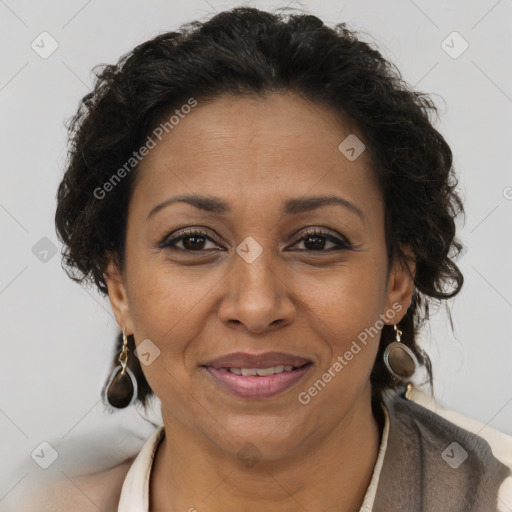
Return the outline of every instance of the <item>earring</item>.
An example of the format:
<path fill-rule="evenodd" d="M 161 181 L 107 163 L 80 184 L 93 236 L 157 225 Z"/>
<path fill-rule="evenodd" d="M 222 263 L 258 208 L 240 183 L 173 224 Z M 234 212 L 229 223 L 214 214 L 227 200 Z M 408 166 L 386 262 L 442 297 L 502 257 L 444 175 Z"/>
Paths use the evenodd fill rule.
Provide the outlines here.
<path fill-rule="evenodd" d="M 385 350 L 383 355 L 384 363 L 391 374 L 400 381 L 405 381 L 411 377 L 415 372 L 419 365 L 416 357 L 412 350 L 401 342 L 402 331 L 398 329 L 397 325 L 395 323 L 394 328 L 396 335 L 396 340 L 388 345 Z"/>
<path fill-rule="evenodd" d="M 114 368 L 106 387 L 105 397 L 109 404 L 116 408 L 124 408 L 133 404 L 136 400 L 138 388 L 136 379 L 133 373 L 127 365 L 128 357 L 127 337 L 125 333 L 125 328 L 123 328 L 123 343 L 122 350 L 119 356 L 118 360 L 120 364 Z"/>

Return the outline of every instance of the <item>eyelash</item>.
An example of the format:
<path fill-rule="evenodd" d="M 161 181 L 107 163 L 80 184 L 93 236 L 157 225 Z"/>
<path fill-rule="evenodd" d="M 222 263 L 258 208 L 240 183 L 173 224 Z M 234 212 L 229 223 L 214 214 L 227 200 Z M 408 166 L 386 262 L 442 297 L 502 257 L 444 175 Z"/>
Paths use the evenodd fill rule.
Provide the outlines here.
<path fill-rule="evenodd" d="M 167 249 L 183 251 L 189 253 L 198 253 L 205 252 L 205 249 L 196 250 L 196 251 L 187 249 L 177 248 L 176 244 L 188 238 L 198 237 L 205 238 L 215 243 L 218 243 L 204 231 L 193 229 L 179 234 L 179 236 L 169 239 L 166 236 L 158 246 L 161 249 Z M 329 233 L 318 229 L 313 229 L 313 230 L 305 232 L 300 239 L 296 241 L 294 245 L 308 238 L 319 237 L 324 238 L 336 245 L 336 248 L 315 250 L 309 250 L 311 252 L 330 252 L 334 250 L 345 250 L 352 249 L 348 241 L 335 237 Z M 303 249 L 307 251 L 308 249 Z"/>

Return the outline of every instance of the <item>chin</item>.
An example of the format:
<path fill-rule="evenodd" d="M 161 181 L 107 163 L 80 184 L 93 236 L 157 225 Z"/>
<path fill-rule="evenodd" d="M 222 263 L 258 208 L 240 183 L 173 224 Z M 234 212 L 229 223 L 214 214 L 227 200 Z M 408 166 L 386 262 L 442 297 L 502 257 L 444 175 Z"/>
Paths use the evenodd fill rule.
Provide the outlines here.
<path fill-rule="evenodd" d="M 272 461 L 280 460 L 296 453 L 310 436 L 311 432 L 306 421 L 300 421 L 293 413 L 288 415 L 284 414 L 272 416 L 271 415 L 250 417 L 246 414 L 234 414 L 226 415 L 221 429 L 217 423 L 216 431 L 203 432 L 216 445 L 227 453 L 238 458 L 243 462 Z"/>

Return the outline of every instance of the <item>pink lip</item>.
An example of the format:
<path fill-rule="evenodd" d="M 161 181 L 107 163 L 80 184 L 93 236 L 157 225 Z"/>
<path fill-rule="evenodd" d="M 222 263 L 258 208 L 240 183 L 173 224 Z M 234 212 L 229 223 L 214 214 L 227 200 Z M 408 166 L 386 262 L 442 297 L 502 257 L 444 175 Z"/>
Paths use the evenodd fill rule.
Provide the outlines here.
<path fill-rule="evenodd" d="M 205 367 L 210 376 L 234 395 L 242 398 L 251 399 L 260 399 L 272 397 L 287 390 L 299 382 L 309 370 L 313 364 L 308 363 L 291 371 L 267 376 L 240 376 L 232 373 L 224 367 L 216 368 L 209 366 Z M 276 366 L 278 365 L 271 365 L 267 366 L 259 366 L 260 368 L 265 367 Z M 245 365 L 244 368 L 250 368 L 256 366 L 249 366 Z M 242 367 L 237 364 L 232 367 Z"/>
<path fill-rule="evenodd" d="M 269 368 L 274 366 L 287 365 L 296 367 L 300 367 L 310 362 L 309 360 L 295 355 L 277 352 L 267 352 L 259 354 L 252 354 L 241 352 L 237 352 L 218 357 L 200 365 L 217 369 L 224 368 Z"/>

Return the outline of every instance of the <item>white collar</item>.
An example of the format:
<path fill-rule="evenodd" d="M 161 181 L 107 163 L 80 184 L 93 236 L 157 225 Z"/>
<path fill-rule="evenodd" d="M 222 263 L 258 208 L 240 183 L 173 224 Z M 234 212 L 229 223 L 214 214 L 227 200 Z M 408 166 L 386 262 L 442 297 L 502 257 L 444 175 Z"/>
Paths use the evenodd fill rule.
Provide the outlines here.
<path fill-rule="evenodd" d="M 123 483 L 117 512 L 148 512 L 149 508 L 149 483 L 153 462 L 157 448 L 165 433 L 164 427 L 161 426 L 150 436 L 131 465 Z M 359 512 L 371 512 L 374 501 L 387 444 L 389 427 L 389 418 L 387 408 L 382 406 L 385 418 L 385 422 L 380 446 L 378 455 L 370 483 L 365 494 L 362 506 Z"/>

